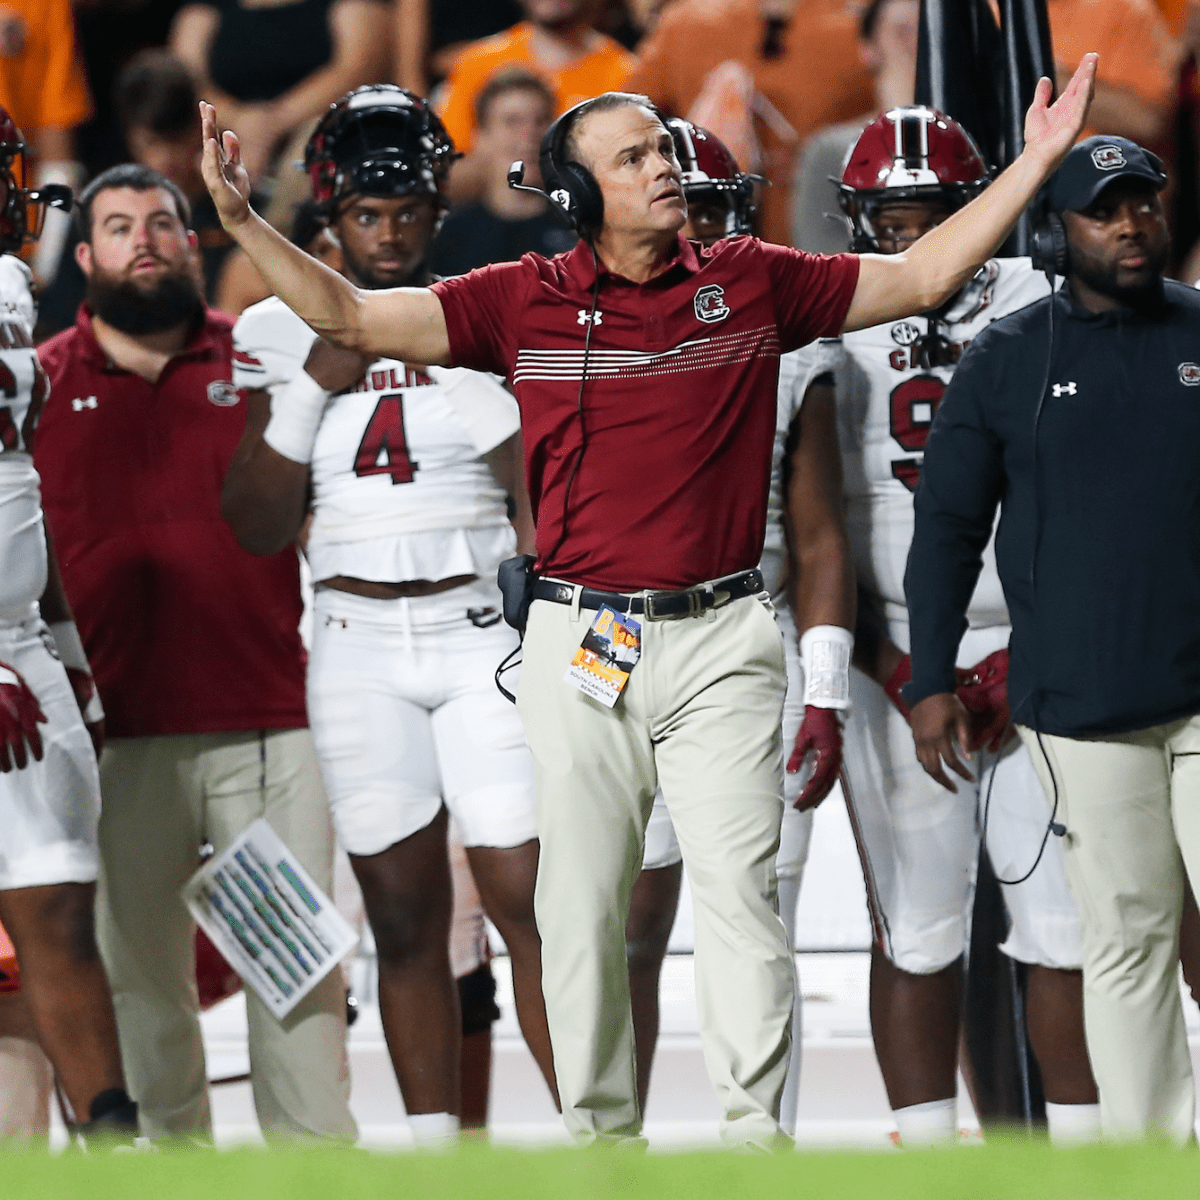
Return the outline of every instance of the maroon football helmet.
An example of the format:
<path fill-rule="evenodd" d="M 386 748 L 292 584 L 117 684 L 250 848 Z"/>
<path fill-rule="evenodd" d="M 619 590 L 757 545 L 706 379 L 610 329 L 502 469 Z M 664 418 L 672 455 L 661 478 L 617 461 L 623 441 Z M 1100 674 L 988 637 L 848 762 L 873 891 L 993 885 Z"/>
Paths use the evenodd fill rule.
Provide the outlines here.
<path fill-rule="evenodd" d="M 919 105 L 897 107 L 877 117 L 866 127 L 846 157 L 839 186 L 839 201 L 851 225 L 853 251 L 860 252 L 879 250 L 872 217 L 882 204 L 905 200 L 938 199 L 954 210 L 963 206 L 990 182 L 990 173 L 975 142 L 961 125 L 941 112 Z"/>
<path fill-rule="evenodd" d="M 681 169 L 685 199 L 689 202 L 718 204 L 727 210 L 725 237 L 753 234 L 756 209 L 754 201 L 754 184 L 759 177 L 741 171 L 732 153 L 716 135 L 683 119 L 672 117 L 665 122 L 672 135 Z"/>
<path fill-rule="evenodd" d="M 28 240 L 35 239 L 40 233 L 46 208 L 51 207 L 69 211 L 72 203 L 72 191 L 64 185 L 49 185 L 36 192 L 30 192 L 26 187 L 26 159 L 27 145 L 9 113 L 0 106 L 0 170 L 3 174 L 3 195 L 0 199 L 0 253 L 17 253 Z"/>

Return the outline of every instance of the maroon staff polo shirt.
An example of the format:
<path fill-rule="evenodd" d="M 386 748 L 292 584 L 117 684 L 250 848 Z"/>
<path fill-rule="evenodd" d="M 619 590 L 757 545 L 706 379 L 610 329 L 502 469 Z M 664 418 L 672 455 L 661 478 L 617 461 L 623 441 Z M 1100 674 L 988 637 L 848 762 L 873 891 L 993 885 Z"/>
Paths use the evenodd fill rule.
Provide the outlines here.
<path fill-rule="evenodd" d="M 245 403 L 231 385 L 232 318 L 213 311 L 185 350 L 170 361 L 155 385 L 110 364 L 93 334 L 88 312 L 82 308 L 76 324 L 38 348 L 53 387 L 36 432 L 35 463 L 41 475 L 44 507 L 55 541 L 65 584 L 106 711 L 108 734 L 119 737 L 305 727 L 304 653 L 297 630 L 302 609 L 295 550 L 258 558 L 241 549 L 220 513 L 220 493 L 225 473 L 245 424 Z"/>
<path fill-rule="evenodd" d="M 602 268 L 583 396 L 583 434 L 577 405 L 595 273 L 591 251 L 584 243 L 551 261 L 533 254 L 432 285 L 443 306 L 454 365 L 507 375 L 521 407 L 529 488 L 537 523 L 540 572 L 607 590 L 679 589 L 757 565 L 763 545 L 775 423 L 779 354 L 840 331 L 858 279 L 858 258 L 815 256 L 750 238 L 729 239 L 705 251 L 680 237 L 673 263 L 666 272 L 641 286 Z M 564 528 L 564 501 L 573 470 Z"/>

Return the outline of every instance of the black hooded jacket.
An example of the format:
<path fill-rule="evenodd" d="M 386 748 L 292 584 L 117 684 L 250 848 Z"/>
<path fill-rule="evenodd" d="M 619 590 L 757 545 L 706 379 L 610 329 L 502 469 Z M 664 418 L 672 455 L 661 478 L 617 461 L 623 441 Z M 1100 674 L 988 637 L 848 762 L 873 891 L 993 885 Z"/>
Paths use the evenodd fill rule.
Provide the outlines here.
<path fill-rule="evenodd" d="M 998 502 L 997 562 L 1012 622 L 1008 694 L 1014 720 L 1047 733 L 1074 736 L 1128 732 L 1200 713 L 1200 292 L 1167 280 L 1159 304 L 1094 314 L 1074 304 L 1065 289 L 992 324 L 966 351 L 932 424 L 915 501 L 916 524 L 904 581 L 911 625 L 913 679 L 904 692 L 910 704 L 955 688 L 954 659 Z"/>

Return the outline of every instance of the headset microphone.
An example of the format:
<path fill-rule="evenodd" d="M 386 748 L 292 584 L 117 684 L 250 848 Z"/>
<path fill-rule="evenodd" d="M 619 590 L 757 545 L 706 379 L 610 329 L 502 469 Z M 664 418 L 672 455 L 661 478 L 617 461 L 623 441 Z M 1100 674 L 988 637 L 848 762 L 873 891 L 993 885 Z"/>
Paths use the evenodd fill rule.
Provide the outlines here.
<path fill-rule="evenodd" d="M 543 190 L 523 184 L 525 173 L 525 165 L 523 160 L 517 160 L 512 163 L 507 174 L 507 182 L 510 189 L 535 194 L 545 199 L 550 199 L 549 194 Z"/>
<path fill-rule="evenodd" d="M 1065 825 L 1056 821 L 1050 821 L 1050 829 L 1053 834 L 1061 839 L 1067 835 L 1067 829 Z"/>

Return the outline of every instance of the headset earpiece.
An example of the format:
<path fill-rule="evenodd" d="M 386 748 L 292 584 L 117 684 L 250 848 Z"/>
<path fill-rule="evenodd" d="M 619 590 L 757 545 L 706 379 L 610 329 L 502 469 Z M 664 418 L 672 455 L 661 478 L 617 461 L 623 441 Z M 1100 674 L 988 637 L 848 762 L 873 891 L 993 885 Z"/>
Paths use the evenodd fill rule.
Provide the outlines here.
<path fill-rule="evenodd" d="M 603 198 L 598 184 L 589 170 L 578 162 L 566 159 L 566 145 L 569 134 L 581 109 L 591 102 L 585 101 L 564 112 L 546 131 L 540 146 L 539 163 L 545 189 L 555 207 L 564 214 L 574 229 L 581 234 L 598 230 L 603 220 Z"/>
<path fill-rule="evenodd" d="M 1069 253 L 1065 227 L 1060 214 L 1044 211 L 1032 230 L 1030 248 L 1032 267 L 1049 275 L 1065 277 L 1069 266 Z"/>

